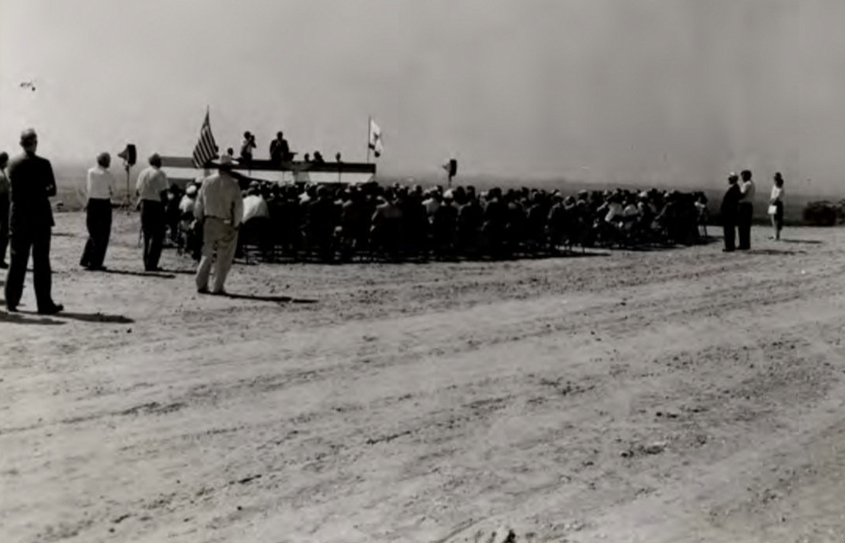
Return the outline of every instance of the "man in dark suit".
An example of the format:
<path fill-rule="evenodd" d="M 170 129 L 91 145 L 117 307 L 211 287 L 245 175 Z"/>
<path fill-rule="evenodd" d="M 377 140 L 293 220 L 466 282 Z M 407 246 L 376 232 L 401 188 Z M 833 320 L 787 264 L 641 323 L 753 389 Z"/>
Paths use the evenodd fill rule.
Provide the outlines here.
<path fill-rule="evenodd" d="M 51 165 L 48 160 L 36 155 L 38 140 L 34 130 L 28 129 L 22 133 L 20 143 L 25 152 L 11 160 L 8 170 L 8 175 L 11 185 L 10 239 L 11 243 L 11 261 L 5 287 L 6 304 L 9 311 L 16 311 L 22 295 L 29 254 L 32 250 L 34 285 L 39 314 L 54 314 L 63 310 L 63 306 L 54 302 L 51 296 L 51 272 L 49 259 L 51 232 L 54 222 L 49 197 L 56 195 L 56 185 Z"/>
<path fill-rule="evenodd" d="M 752 172 L 744 169 L 741 173 L 741 182 L 739 183 L 740 195 L 738 206 L 737 222 L 739 239 L 738 250 L 749 250 L 751 241 L 751 232 L 754 209 L 753 203 L 756 191 L 754 183 L 752 179 Z"/>
<path fill-rule="evenodd" d="M 728 177 L 729 187 L 724 196 L 720 208 L 720 219 L 723 225 L 724 237 L 724 252 L 732 252 L 736 250 L 736 231 L 738 215 L 738 206 L 741 196 L 741 192 L 738 183 L 738 177 L 735 173 L 731 173 Z"/>

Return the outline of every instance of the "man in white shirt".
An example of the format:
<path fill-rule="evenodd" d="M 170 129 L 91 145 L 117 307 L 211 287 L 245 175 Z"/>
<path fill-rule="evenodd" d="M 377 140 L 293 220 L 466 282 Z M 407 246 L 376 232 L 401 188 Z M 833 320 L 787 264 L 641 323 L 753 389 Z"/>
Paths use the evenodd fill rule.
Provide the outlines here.
<path fill-rule="evenodd" d="M 169 182 L 166 175 L 161 169 L 161 157 L 155 153 L 148 158 L 150 166 L 142 171 L 139 175 L 136 184 L 136 190 L 140 199 L 141 213 L 141 222 L 144 240 L 144 250 L 143 255 L 145 271 L 157 271 L 165 234 L 166 221 L 163 195 L 169 187 Z"/>
<path fill-rule="evenodd" d="M 87 201 L 86 206 L 87 212 L 86 223 L 89 235 L 80 262 L 81 266 L 92 271 L 106 269 L 103 265 L 109 240 L 112 221 L 112 212 L 111 199 L 114 191 L 115 181 L 112 175 L 108 170 L 110 166 L 110 155 L 104 152 L 97 156 L 97 166 L 90 168 L 87 173 Z"/>
<path fill-rule="evenodd" d="M 737 219 L 739 243 L 737 248 L 740 250 L 750 250 L 751 227 L 754 213 L 753 202 L 756 190 L 752 177 L 752 172 L 748 170 L 741 171 L 741 180 L 739 185 L 741 196 L 739 201 Z"/>
<path fill-rule="evenodd" d="M 234 258 L 237 246 L 238 232 L 243 220 L 243 201 L 238 182 L 229 173 L 234 161 L 227 154 L 219 158 L 219 173 L 211 176 L 204 181 L 195 202 L 194 213 L 197 220 L 202 224 L 203 232 L 202 256 L 196 273 L 196 284 L 198 293 L 207 293 L 212 261 L 216 254 L 215 275 L 210 294 L 225 294 L 224 284 Z"/>
<path fill-rule="evenodd" d="M 266 201 L 263 197 L 258 186 L 251 186 L 248 191 L 248 195 L 243 200 L 244 213 L 243 222 L 246 223 L 254 218 L 269 218 L 269 209 Z"/>

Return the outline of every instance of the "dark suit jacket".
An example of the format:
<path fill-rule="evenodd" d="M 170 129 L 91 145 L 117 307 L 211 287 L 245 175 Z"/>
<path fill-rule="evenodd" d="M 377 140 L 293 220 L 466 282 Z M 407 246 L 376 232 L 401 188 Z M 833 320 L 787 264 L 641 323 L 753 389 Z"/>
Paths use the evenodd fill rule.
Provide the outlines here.
<path fill-rule="evenodd" d="M 720 208 L 720 217 L 723 224 L 732 224 L 736 222 L 738 211 L 738 204 L 741 197 L 741 191 L 738 184 L 734 184 L 729 187 L 724 196 Z"/>
<path fill-rule="evenodd" d="M 55 226 L 49 197 L 56 195 L 56 184 L 50 161 L 38 156 L 24 153 L 11 160 L 8 169 L 8 175 L 11 185 L 11 206 L 10 229 L 13 234 L 17 230 L 31 231 Z"/>

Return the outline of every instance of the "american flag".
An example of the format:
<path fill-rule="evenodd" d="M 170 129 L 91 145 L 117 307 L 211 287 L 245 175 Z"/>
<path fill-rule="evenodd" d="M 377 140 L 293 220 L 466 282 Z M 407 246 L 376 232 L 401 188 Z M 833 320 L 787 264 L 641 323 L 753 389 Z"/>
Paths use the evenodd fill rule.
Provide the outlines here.
<path fill-rule="evenodd" d="M 193 163 L 196 168 L 201 168 L 211 160 L 217 157 L 218 148 L 213 137 L 211 130 L 208 109 L 202 126 L 199 139 L 193 153 Z"/>
<path fill-rule="evenodd" d="M 378 158 L 383 152 L 383 148 L 381 132 L 380 128 L 372 118 L 369 118 L 369 130 L 368 145 L 369 149 L 373 150 L 376 158 Z"/>

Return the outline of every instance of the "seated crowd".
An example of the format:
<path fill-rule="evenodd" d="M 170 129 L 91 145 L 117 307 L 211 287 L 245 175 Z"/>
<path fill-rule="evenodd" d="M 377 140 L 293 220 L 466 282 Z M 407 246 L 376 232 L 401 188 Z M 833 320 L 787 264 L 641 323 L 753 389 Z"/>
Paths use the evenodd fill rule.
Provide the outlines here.
<path fill-rule="evenodd" d="M 500 258 L 557 253 L 574 248 L 693 244 L 706 236 L 707 210 L 705 194 L 656 190 L 638 192 L 627 190 L 581 192 L 566 197 L 559 192 L 524 188 L 504 190 L 496 188 L 480 193 L 470 186 L 445 190 L 438 186 L 425 190 L 419 186 L 383 186 L 374 182 L 358 185 L 304 185 L 251 181 L 244 192 L 244 222 L 239 237 L 239 254 L 248 257 L 247 249 L 256 248 L 263 259 L 273 261 L 280 256 L 294 260 L 314 258 L 324 261 L 363 259 Z M 168 196 L 167 218 L 172 242 L 197 259 L 201 243 L 193 214 L 193 203 L 199 187 L 192 182 L 183 193 L 173 186 Z"/>

